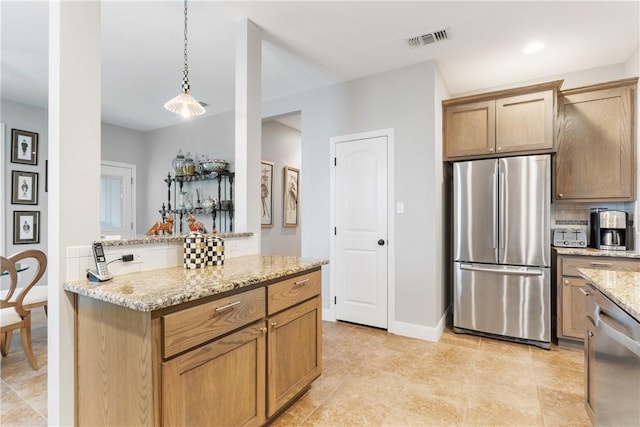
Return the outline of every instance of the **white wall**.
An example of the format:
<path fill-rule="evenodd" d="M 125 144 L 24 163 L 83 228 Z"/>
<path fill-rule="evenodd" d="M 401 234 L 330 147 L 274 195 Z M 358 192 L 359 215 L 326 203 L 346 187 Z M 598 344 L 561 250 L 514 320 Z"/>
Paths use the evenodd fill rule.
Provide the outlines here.
<path fill-rule="evenodd" d="M 7 100 L 2 99 L 0 109 L 2 113 L 0 121 L 6 125 L 5 132 L 4 161 L 2 166 L 3 182 L 2 195 L 5 204 L 4 221 L 1 225 L 4 229 L 4 234 L 6 255 L 29 249 L 38 249 L 47 252 L 48 192 L 45 192 L 46 177 L 45 172 L 45 165 L 48 158 L 48 125 L 47 110 Z M 40 211 L 40 244 L 13 244 L 13 211 Z M 18 129 L 38 133 L 38 150 L 37 165 L 30 165 L 11 163 L 12 129 Z M 38 173 L 38 205 L 21 205 L 11 204 L 12 184 L 12 173 L 15 170 Z"/>
<path fill-rule="evenodd" d="M 262 159 L 274 163 L 272 192 L 273 200 L 273 227 L 261 229 L 261 254 L 272 254 L 301 256 L 301 226 L 293 227 L 283 227 L 283 169 L 285 165 L 301 169 L 301 132 L 274 120 L 265 120 L 262 125 Z M 306 203 L 305 198 L 306 193 L 304 187 L 300 186 L 300 204 Z M 303 224 L 304 220 L 301 215 L 299 219 L 299 224 Z M 305 173 L 302 169 L 301 175 Z"/>

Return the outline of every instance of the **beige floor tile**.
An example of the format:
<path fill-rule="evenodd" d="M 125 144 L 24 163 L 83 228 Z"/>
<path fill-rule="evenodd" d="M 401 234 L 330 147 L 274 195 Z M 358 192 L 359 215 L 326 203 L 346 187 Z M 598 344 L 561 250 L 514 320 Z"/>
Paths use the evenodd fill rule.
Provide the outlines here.
<path fill-rule="evenodd" d="M 473 349 L 477 350 L 479 346 L 481 338 L 477 336 L 468 334 L 460 334 L 456 333 L 449 329 L 445 329 L 442 334 L 440 338 L 439 343 L 452 345 L 456 345 Z"/>
<path fill-rule="evenodd" d="M 323 373 L 304 395 L 270 425 L 277 426 L 452 426 L 457 425 L 480 426 L 590 426 L 583 402 L 583 355 L 581 350 L 553 347 L 551 351 L 445 330 L 439 342 L 434 343 L 392 335 L 382 330 L 339 322 L 323 322 Z M 47 355 L 46 318 L 43 313 L 34 313 L 33 339 L 34 351 L 42 369 L 34 371 L 23 354 L 18 335 L 14 339 L 10 354 L 1 361 L 2 389 L 0 419 L 1 425 L 46 425 L 46 359 Z"/>
<path fill-rule="evenodd" d="M 590 426 L 591 424 L 584 407 L 584 397 L 583 393 L 568 392 L 546 387 L 538 387 L 538 393 L 541 404 L 544 421 L 546 426 Z"/>
<path fill-rule="evenodd" d="M 47 420 L 16 394 L 4 381 L 0 381 L 0 423 L 3 427 L 8 426 L 47 426 Z"/>

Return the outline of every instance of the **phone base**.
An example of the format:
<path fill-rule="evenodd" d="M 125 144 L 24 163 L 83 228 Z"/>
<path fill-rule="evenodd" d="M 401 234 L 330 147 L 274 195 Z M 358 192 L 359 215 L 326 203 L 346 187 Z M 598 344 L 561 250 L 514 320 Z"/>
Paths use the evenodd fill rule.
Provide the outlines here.
<path fill-rule="evenodd" d="M 110 274 L 104 274 L 102 275 L 97 272 L 90 269 L 86 269 L 87 274 L 87 278 L 88 278 L 90 282 L 102 282 L 106 281 L 111 280 L 114 276 Z"/>

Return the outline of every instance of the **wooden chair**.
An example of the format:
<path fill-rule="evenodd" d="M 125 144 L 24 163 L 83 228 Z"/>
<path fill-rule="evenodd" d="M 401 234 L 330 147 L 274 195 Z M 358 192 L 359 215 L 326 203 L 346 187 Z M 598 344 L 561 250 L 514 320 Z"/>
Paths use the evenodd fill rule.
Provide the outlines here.
<path fill-rule="evenodd" d="M 48 290 L 47 286 L 34 286 L 26 295 L 23 301 L 23 308 L 30 311 L 39 307 L 43 307 L 46 316 L 48 313 Z M 21 287 L 17 287 L 11 299 L 15 300 L 25 288 Z M 8 291 L 0 291 L 0 299 L 5 299 Z M 12 257 L 8 258 L 12 260 Z"/>
<path fill-rule="evenodd" d="M 10 258 L 0 257 L 1 269 L 3 274 L 6 272 L 10 280 L 10 288 L 0 301 L 0 351 L 3 357 L 8 354 L 14 331 L 19 328 L 20 332 L 23 349 L 33 368 L 37 370 L 39 367 L 34 356 L 31 343 L 31 312 L 23 307 L 23 303 L 30 290 L 38 282 L 45 272 L 47 265 L 47 260 L 46 256 L 42 251 L 36 250 L 27 250 L 11 256 Z M 37 262 L 36 271 L 28 284 L 18 292 L 14 299 L 14 293 L 16 295 L 18 279 L 16 268 L 16 262 L 23 260 L 28 258 L 32 258 Z"/>

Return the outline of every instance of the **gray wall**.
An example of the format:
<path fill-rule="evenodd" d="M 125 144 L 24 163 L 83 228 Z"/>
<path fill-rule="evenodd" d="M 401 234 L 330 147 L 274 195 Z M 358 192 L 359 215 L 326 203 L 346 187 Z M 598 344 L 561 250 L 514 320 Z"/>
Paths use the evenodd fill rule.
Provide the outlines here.
<path fill-rule="evenodd" d="M 261 229 L 261 254 L 272 254 L 301 256 L 301 226 L 295 227 L 283 227 L 283 169 L 285 165 L 301 169 L 301 132 L 274 120 L 264 120 L 262 126 L 262 160 L 274 162 L 273 181 L 273 227 Z M 305 189 L 301 185 L 300 204 L 306 203 L 305 196 Z M 299 224 L 305 223 L 301 215 L 299 219 Z M 301 175 L 305 173 L 302 169 Z"/>
<path fill-rule="evenodd" d="M 169 172 L 174 176 L 174 172 L 171 163 L 180 148 L 185 155 L 189 150 L 196 159 L 203 154 L 213 159 L 219 158 L 230 162 L 230 170 L 234 170 L 233 161 L 235 157 L 235 113 L 231 111 L 220 114 L 190 120 L 186 123 L 163 128 L 145 133 L 146 161 L 148 167 L 146 173 L 147 186 L 146 193 L 138 195 L 138 202 L 141 206 L 142 213 L 138 218 L 138 232 L 143 233 L 154 223 L 160 219 L 158 211 L 163 203 L 167 204 L 167 186 L 164 180 Z M 217 196 L 217 182 L 209 181 L 184 186 L 189 191 L 195 202 L 195 188 L 200 188 L 206 194 Z M 211 223 L 211 216 L 207 215 L 198 217 L 208 228 Z"/>
<path fill-rule="evenodd" d="M 440 250 L 442 230 L 439 193 L 442 183 L 442 173 L 436 172 L 441 159 L 441 140 L 436 140 L 438 133 L 435 115 L 436 103 L 435 82 L 437 72 L 434 61 L 420 64 L 271 101 L 264 103 L 264 117 L 275 116 L 294 111 L 302 111 L 302 186 L 305 198 L 301 205 L 302 217 L 302 256 L 328 259 L 330 255 L 330 223 L 329 219 L 330 173 L 330 137 L 389 128 L 394 128 L 395 148 L 395 199 L 405 203 L 405 213 L 395 216 L 395 320 L 412 324 L 434 327 L 444 312 L 442 266 L 436 253 Z M 329 305 L 329 284 L 326 280 L 323 290 L 323 304 L 326 309 Z"/>
<path fill-rule="evenodd" d="M 2 196 L 5 204 L 4 220 L 5 244 L 6 255 L 29 249 L 38 249 L 47 252 L 48 194 L 45 190 L 45 172 L 48 149 L 48 114 L 46 109 L 31 106 L 2 99 L 0 109 L 1 113 L 0 122 L 5 124 L 5 135 L 4 158 L 5 162 L 2 166 L 3 180 Z M 37 165 L 30 165 L 11 163 L 11 129 L 18 129 L 38 133 L 38 142 Z M 40 211 L 40 244 L 27 244 L 13 245 L 13 211 Z M 11 183 L 12 170 L 17 170 L 38 173 L 38 205 L 17 205 L 11 204 L 12 181 Z"/>
<path fill-rule="evenodd" d="M 148 169 L 153 166 L 149 163 L 147 154 L 148 148 L 145 143 L 145 133 L 138 131 L 109 124 L 103 122 L 101 128 L 101 160 L 132 164 L 136 165 L 136 181 L 134 182 L 137 198 L 143 197 L 147 192 L 147 181 Z M 140 218 L 144 219 L 146 213 L 146 209 L 144 203 L 136 203 L 136 218 L 137 234 L 144 233 L 150 226 L 144 222 L 140 224 Z"/>

